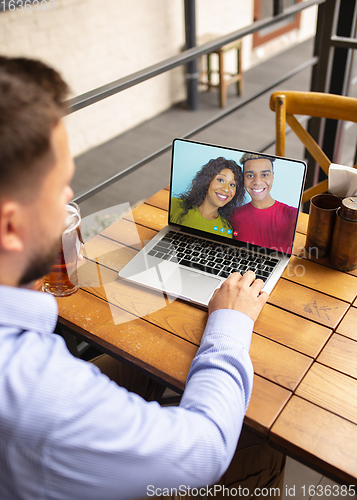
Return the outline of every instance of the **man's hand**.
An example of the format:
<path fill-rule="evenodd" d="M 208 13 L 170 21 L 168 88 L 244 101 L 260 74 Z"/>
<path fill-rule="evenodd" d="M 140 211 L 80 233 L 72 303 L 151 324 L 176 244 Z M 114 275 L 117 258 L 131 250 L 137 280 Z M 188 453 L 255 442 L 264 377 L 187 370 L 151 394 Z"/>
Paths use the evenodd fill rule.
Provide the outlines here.
<path fill-rule="evenodd" d="M 255 273 L 252 271 L 248 271 L 242 277 L 240 273 L 234 273 L 224 282 L 220 288 L 216 290 L 211 299 L 209 305 L 209 314 L 218 309 L 233 309 L 245 313 L 255 322 L 261 310 L 268 299 L 268 294 L 261 291 L 264 285 L 263 281 L 259 279 L 255 279 Z"/>

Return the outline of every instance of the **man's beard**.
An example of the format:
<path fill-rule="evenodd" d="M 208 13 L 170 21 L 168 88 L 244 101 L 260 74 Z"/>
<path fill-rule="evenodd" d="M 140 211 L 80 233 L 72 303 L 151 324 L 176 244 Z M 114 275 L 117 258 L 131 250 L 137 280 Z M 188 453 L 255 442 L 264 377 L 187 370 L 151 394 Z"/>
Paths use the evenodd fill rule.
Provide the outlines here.
<path fill-rule="evenodd" d="M 41 254 L 35 255 L 31 258 L 29 263 L 26 268 L 20 280 L 19 286 L 23 286 L 38 279 L 42 277 L 50 272 L 52 267 L 55 262 L 60 249 L 62 236 L 52 245 L 49 251 L 45 254 Z"/>

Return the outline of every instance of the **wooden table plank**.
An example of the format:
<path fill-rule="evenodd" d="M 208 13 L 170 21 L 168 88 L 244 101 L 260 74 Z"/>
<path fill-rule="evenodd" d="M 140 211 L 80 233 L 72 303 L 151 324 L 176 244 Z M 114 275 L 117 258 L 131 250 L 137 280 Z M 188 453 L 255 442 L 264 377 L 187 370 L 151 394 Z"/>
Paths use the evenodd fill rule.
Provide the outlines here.
<path fill-rule="evenodd" d="M 166 297 L 163 293 L 133 284 L 119 278 L 116 272 L 105 267 L 98 266 L 93 262 L 88 261 L 79 269 L 79 277 L 82 288 L 88 292 L 126 311 L 132 315 L 142 319 L 198 346 L 207 320 L 207 312 L 192 305 L 176 299 Z"/>
<path fill-rule="evenodd" d="M 169 205 L 169 191 L 165 189 L 162 189 L 162 190 L 158 192 L 144 202 L 147 204 L 168 211 Z"/>
<path fill-rule="evenodd" d="M 150 205 L 142 204 L 137 207 L 131 212 L 132 220 L 136 223 L 154 230 L 159 231 L 168 224 L 168 215 L 167 211 L 155 207 Z M 126 214 L 125 219 L 129 220 L 128 216 Z"/>
<path fill-rule="evenodd" d="M 146 290 L 139 286 L 132 285 L 124 282 L 119 279 L 112 282 L 105 286 L 106 297 L 109 302 L 127 310 L 151 323 L 192 343 L 199 345 L 207 320 L 207 312 L 173 297 L 168 297 L 162 293 L 157 291 Z"/>
<path fill-rule="evenodd" d="M 340 334 L 350 338 L 357 341 L 357 308 L 351 307 L 338 326 L 336 332 Z"/>
<path fill-rule="evenodd" d="M 253 365 L 255 373 L 291 391 L 295 390 L 297 386 L 304 376 L 312 363 L 312 359 L 295 351 L 263 337 L 257 334 L 253 334 L 250 351 L 250 355 Z"/>
<path fill-rule="evenodd" d="M 327 341 L 332 334 L 332 330 L 316 323 L 266 303 L 254 326 L 254 331 L 259 334 L 311 357 L 316 358 Z"/>
<path fill-rule="evenodd" d="M 335 329 L 338 323 L 339 323 L 349 307 L 349 304 L 329 296 L 284 279 L 280 279 L 276 286 L 270 295 L 269 299 L 269 303 L 318 323 L 327 327 Z"/>
<path fill-rule="evenodd" d="M 294 241 L 293 250 L 293 254 L 301 258 L 311 260 L 312 262 L 316 262 L 324 266 L 329 267 L 329 257 L 322 258 L 318 258 L 318 249 L 314 247 L 312 248 L 305 248 L 306 238 L 306 234 L 297 232 Z"/>
<path fill-rule="evenodd" d="M 139 250 L 158 233 L 156 231 L 140 225 L 135 225 L 133 218 L 129 214 L 124 218 L 119 220 L 100 233 L 101 235 L 114 240 L 125 245 Z"/>
<path fill-rule="evenodd" d="M 132 259 L 137 253 L 137 251 L 131 247 L 125 246 L 113 240 L 104 237 L 100 235 L 97 235 L 86 243 L 84 247 L 83 254 L 86 258 L 108 267 L 118 272 L 122 269 L 124 265 Z M 83 271 L 80 276 L 83 277 Z"/>
<path fill-rule="evenodd" d="M 357 380 L 318 363 L 315 362 L 297 389 L 296 394 L 307 400 L 348 420 L 357 424 Z"/>
<path fill-rule="evenodd" d="M 288 401 L 292 394 L 291 392 L 255 374 L 254 379 L 252 395 L 245 418 L 245 423 L 251 428 L 267 436 L 270 428 Z"/>
<path fill-rule="evenodd" d="M 183 390 L 191 362 L 197 350 L 197 346 L 165 331 L 141 319 L 135 317 L 127 312 L 96 297 L 80 289 L 77 293 L 71 296 L 58 299 L 60 322 L 84 337 L 87 341 L 92 342 L 120 358 L 133 363 L 153 376 L 158 377 L 169 385 L 178 389 Z"/>
<path fill-rule="evenodd" d="M 354 424 L 303 399 L 294 395 L 289 401 L 273 426 L 269 437 L 272 443 L 284 449 L 289 455 L 297 457 L 308 465 L 322 471 L 327 475 L 334 477 L 342 483 L 356 484 L 357 476 L 357 462 L 356 458 L 357 440 L 356 428 Z"/>
<path fill-rule="evenodd" d="M 306 239 L 306 235 L 302 233 L 297 232 L 295 236 L 293 248 L 293 255 L 298 255 L 302 257 L 303 258 L 305 257 L 304 252 L 305 243 Z"/>
<path fill-rule="evenodd" d="M 297 231 L 297 232 L 301 233 L 306 234 L 307 230 L 308 222 L 308 214 L 302 213 L 304 212 L 299 212 L 298 216 Z"/>
<path fill-rule="evenodd" d="M 317 359 L 318 362 L 351 376 L 357 379 L 357 342 L 339 334 L 335 333 L 332 336 Z"/>
<path fill-rule="evenodd" d="M 312 289 L 351 303 L 355 298 L 357 294 L 357 278 L 353 276 L 321 265 L 311 261 L 292 256 L 288 266 L 284 272 L 283 277 L 291 281 Z"/>

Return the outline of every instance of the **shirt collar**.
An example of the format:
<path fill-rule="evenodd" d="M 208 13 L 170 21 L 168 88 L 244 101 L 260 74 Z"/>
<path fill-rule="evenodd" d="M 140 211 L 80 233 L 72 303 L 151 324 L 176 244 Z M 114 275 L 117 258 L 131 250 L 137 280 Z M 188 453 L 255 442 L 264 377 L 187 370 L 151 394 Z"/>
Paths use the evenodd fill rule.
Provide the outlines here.
<path fill-rule="evenodd" d="M 17 327 L 24 330 L 40 331 L 44 333 L 52 333 L 56 325 L 58 312 L 58 308 L 57 303 L 54 297 L 48 293 L 35 291 L 14 287 L 0 286 L 0 326 L 6 326 Z"/>

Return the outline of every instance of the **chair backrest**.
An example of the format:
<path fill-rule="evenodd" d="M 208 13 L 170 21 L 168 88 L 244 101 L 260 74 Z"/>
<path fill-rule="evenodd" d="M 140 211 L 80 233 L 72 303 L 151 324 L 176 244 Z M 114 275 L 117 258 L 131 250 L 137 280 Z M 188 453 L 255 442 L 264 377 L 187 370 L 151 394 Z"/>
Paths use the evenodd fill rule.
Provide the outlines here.
<path fill-rule="evenodd" d="M 289 125 L 325 173 L 327 176 L 329 167 L 332 162 L 326 155 L 312 137 L 297 120 L 294 115 L 304 115 L 312 117 L 318 117 L 357 122 L 357 99 L 338 95 L 314 92 L 284 91 L 276 91 L 271 95 L 270 102 L 270 109 L 276 113 L 276 156 L 285 156 L 285 134 L 286 122 Z M 326 191 L 328 187 L 328 181 L 325 180 L 306 190 L 305 190 L 302 198 L 302 202 L 306 201 L 316 194 Z"/>

